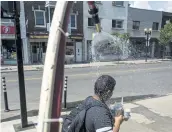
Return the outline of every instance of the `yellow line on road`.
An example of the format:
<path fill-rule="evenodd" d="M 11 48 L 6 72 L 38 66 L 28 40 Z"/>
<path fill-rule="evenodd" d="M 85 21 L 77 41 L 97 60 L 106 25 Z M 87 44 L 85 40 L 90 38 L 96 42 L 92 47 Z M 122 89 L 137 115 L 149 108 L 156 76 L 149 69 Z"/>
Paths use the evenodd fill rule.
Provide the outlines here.
<path fill-rule="evenodd" d="M 159 67 L 155 68 L 149 68 L 145 69 L 147 68 L 143 69 L 135 69 L 129 70 L 117 71 L 113 70 L 115 71 L 109 71 L 105 72 L 107 71 L 101 72 L 100 70 L 100 74 L 104 74 L 119 73 L 124 73 L 131 72 L 135 73 L 133 72 L 145 71 L 158 70 L 163 69 L 167 69 L 172 68 L 172 67 Z M 94 72 L 90 73 L 79 74 L 67 75 L 70 77 L 84 76 L 97 75 L 97 72 Z M 33 80 L 39 80 L 43 78 L 41 77 L 37 77 L 39 78 L 25 78 L 26 81 Z M 19 80 L 7 80 L 7 82 L 16 82 Z"/>

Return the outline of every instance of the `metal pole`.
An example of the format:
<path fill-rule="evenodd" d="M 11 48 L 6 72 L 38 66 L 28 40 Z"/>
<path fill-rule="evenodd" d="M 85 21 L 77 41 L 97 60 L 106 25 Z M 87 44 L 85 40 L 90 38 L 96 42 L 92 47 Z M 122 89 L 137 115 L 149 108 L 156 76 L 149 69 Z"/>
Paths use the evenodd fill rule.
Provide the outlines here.
<path fill-rule="evenodd" d="M 148 35 L 150 34 L 146 33 L 146 55 L 145 62 L 147 62 L 147 54 L 148 50 L 147 52 L 148 48 L 147 50 L 148 46 L 148 38 L 149 36 Z"/>
<path fill-rule="evenodd" d="M 50 17 L 50 3 L 49 3 L 49 5 L 48 5 L 48 16 L 49 16 L 49 30 L 50 30 L 51 22 L 50 21 L 52 21 L 50 20 L 52 18 Z M 50 2 L 50 1 L 49 1 Z"/>
<path fill-rule="evenodd" d="M 64 108 L 67 108 L 67 78 L 69 77 L 65 76 L 64 87 Z"/>
<path fill-rule="evenodd" d="M 26 103 L 25 86 L 24 78 L 23 65 L 22 48 L 22 42 L 21 38 L 20 25 L 19 16 L 17 8 L 17 3 L 16 1 L 12 2 L 14 3 L 14 10 L 15 18 L 16 34 L 16 43 L 17 59 L 18 74 L 19 86 L 19 90 L 20 100 L 21 116 L 21 126 L 22 128 L 27 127 L 28 123 L 27 118 L 27 112 Z"/>
<path fill-rule="evenodd" d="M 8 100 L 7 95 L 6 84 L 5 77 L 2 77 L 2 83 L 4 96 L 4 100 L 5 110 L 3 111 L 8 112 L 10 111 L 8 105 Z"/>

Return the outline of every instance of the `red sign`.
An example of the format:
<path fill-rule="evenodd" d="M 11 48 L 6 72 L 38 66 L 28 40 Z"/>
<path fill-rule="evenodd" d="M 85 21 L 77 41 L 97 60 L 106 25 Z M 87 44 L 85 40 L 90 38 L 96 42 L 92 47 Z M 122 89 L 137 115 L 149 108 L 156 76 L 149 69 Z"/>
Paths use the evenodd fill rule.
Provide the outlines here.
<path fill-rule="evenodd" d="M 15 34 L 15 27 L 13 26 L 1 26 L 1 34 Z"/>

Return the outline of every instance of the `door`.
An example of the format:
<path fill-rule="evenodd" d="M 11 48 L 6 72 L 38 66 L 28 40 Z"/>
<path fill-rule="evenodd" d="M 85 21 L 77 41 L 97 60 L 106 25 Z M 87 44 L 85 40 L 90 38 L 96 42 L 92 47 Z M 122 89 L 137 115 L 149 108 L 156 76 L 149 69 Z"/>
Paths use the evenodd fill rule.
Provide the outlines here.
<path fill-rule="evenodd" d="M 76 42 L 76 62 L 82 62 L 82 42 Z"/>

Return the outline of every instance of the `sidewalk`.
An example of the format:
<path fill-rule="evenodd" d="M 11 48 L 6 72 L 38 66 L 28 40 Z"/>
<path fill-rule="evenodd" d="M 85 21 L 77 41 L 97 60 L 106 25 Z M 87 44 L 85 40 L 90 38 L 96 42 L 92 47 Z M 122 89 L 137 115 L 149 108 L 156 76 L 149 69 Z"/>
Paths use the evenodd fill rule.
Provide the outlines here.
<path fill-rule="evenodd" d="M 126 61 L 122 61 L 106 62 L 97 62 L 93 63 L 79 64 L 71 64 L 65 65 L 66 70 L 67 69 L 74 68 L 83 68 L 87 67 L 100 66 L 111 66 L 119 64 L 145 64 L 160 63 L 164 61 L 171 61 L 171 59 L 163 59 L 165 60 L 159 59 L 150 59 L 149 61 L 149 58 L 147 62 L 144 61 L 146 60 L 138 60 Z M 34 71 L 43 70 L 43 65 L 25 65 L 24 68 L 25 71 Z M 2 66 L 0 67 L 1 69 L 1 73 L 8 72 L 16 72 L 17 70 L 17 66 Z"/>
<path fill-rule="evenodd" d="M 172 100 L 172 94 L 170 95 L 170 94 L 162 97 L 147 99 L 124 104 L 124 108 L 130 108 L 131 110 L 131 119 L 127 122 L 125 122 L 122 124 L 120 132 L 125 132 L 129 131 L 134 132 L 168 132 L 172 131 L 172 106 L 171 104 Z M 14 121 L 5 122 L 1 123 L 2 132 L 15 132 L 14 129 L 13 125 L 21 122 L 19 121 L 21 120 L 12 120 Z M 37 123 L 37 116 L 33 116 L 28 118 L 28 121 L 32 121 L 33 123 Z M 24 132 L 36 132 L 36 126 L 37 128 L 36 124 L 34 128 L 23 131 Z M 63 112 L 62 115 L 66 114 L 67 113 Z"/>

